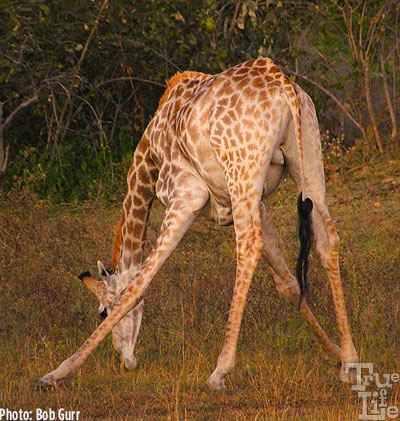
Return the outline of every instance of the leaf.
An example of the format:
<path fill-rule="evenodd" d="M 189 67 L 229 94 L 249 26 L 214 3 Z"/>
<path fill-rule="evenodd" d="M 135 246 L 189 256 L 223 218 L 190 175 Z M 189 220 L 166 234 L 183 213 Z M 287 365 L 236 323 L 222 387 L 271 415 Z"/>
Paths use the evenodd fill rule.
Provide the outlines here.
<path fill-rule="evenodd" d="M 173 17 L 178 21 L 185 22 L 185 20 L 183 16 L 182 17 L 181 13 L 177 12 L 173 14 Z"/>
<path fill-rule="evenodd" d="M 205 26 L 207 31 L 210 32 L 211 32 L 215 31 L 216 27 L 216 26 L 215 22 L 213 18 L 208 16 L 205 21 Z"/>
<path fill-rule="evenodd" d="M 48 6 L 44 4 L 40 4 L 39 7 L 47 14 L 49 14 L 49 8 Z"/>
<path fill-rule="evenodd" d="M 239 29 L 244 30 L 245 26 L 244 21 L 245 23 L 245 18 L 247 14 L 247 6 L 245 2 L 242 6 L 242 7 L 241 13 L 237 20 L 237 25 Z"/>

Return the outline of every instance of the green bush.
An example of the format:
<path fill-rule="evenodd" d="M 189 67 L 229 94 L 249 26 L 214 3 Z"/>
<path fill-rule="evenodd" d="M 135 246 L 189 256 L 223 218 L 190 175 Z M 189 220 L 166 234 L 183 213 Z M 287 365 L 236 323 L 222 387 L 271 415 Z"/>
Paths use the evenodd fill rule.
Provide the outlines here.
<path fill-rule="evenodd" d="M 57 0 L 50 3 L 42 0 L 3 4 L 0 30 L 0 172 L 6 149 L 9 145 L 9 165 L 3 181 L 6 187 L 26 186 L 43 197 L 51 197 L 53 201 L 80 201 L 92 196 L 114 197 L 124 190 L 123 181 L 128 162 L 165 88 L 165 81 L 177 71 L 190 69 L 214 74 L 232 65 L 257 56 L 270 56 L 309 92 L 316 104 L 322 129 L 332 133 L 332 139 L 343 139 L 343 148 L 350 148 L 359 137 L 366 144 L 373 145 L 377 138 L 371 123 L 373 117 L 382 136 L 382 148 L 387 148 L 391 141 L 389 137 L 393 124 L 382 83 L 385 75 L 393 107 L 396 111 L 395 87 L 399 84 L 400 73 L 395 71 L 399 58 L 393 35 L 400 6 L 397 2 L 366 2 L 364 9 L 349 0 L 342 7 L 335 1 L 313 2 L 250 1 L 234 2 L 204 0 L 200 2 L 185 0 L 121 1 L 117 2 Z M 372 115 L 366 104 L 367 90 L 373 101 Z M 356 33 L 358 42 L 353 45 L 351 39 Z M 365 77 L 367 66 L 370 73 Z"/>

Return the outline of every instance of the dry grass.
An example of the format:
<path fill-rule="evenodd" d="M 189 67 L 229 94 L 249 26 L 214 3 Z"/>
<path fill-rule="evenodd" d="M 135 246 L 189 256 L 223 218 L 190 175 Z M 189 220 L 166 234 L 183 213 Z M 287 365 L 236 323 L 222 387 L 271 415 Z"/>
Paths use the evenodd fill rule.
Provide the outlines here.
<path fill-rule="evenodd" d="M 147 295 L 145 315 L 137 350 L 140 365 L 135 372 L 124 372 L 108 338 L 74 377 L 51 391 L 34 391 L 33 384 L 36 379 L 55 367 L 82 343 L 98 323 L 97 302 L 74 275 L 89 268 L 94 274 L 97 258 L 108 261 L 114 228 L 119 216 L 119 207 L 108 207 L 98 204 L 51 206 L 26 192 L 14 192 L 3 196 L 0 205 L 0 295 L 2 313 L 0 320 L 0 407 L 13 409 L 58 408 L 81 411 L 81 420 L 183 419 L 194 420 L 357 420 L 358 406 L 356 394 L 338 381 L 338 368 L 324 361 L 316 343 L 295 310 L 289 307 L 277 296 L 269 270 L 264 262 L 260 264 L 251 288 L 239 342 L 237 368 L 228 378 L 228 391 L 212 392 L 204 384 L 212 370 L 221 346 L 234 279 L 234 237 L 232 228 L 221 228 L 202 220 L 198 221 L 154 280 Z M 381 373 L 400 372 L 398 355 L 400 298 L 400 160 L 381 159 L 351 171 L 330 174 L 328 186 L 331 210 L 342 238 L 341 266 L 345 290 L 355 341 L 363 361 L 372 361 Z M 296 237 L 295 190 L 292 181 L 285 181 L 280 191 L 266 202 L 276 226 L 288 263 L 293 267 L 298 248 Z M 310 279 L 311 305 L 328 332 L 337 337 L 329 289 L 325 276 L 314 254 L 312 258 Z M 149 246 L 154 240 L 162 215 L 162 208 L 156 203 L 149 231 Z M 398 391 L 392 396 L 392 404 L 400 405 Z"/>

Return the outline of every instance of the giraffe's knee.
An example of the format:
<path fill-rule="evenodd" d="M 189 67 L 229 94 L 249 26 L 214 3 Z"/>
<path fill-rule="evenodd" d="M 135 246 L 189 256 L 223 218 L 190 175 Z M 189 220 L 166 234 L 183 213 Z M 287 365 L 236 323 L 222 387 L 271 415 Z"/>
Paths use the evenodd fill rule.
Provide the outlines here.
<path fill-rule="evenodd" d="M 338 254 L 338 250 L 334 250 L 333 248 L 329 248 L 328 250 L 321 253 L 320 252 L 321 263 L 325 270 L 329 271 L 334 269 L 337 265 Z"/>
<path fill-rule="evenodd" d="M 333 269 L 336 265 L 339 252 L 340 239 L 335 229 L 333 229 L 328 231 L 328 237 L 327 241 L 321 241 L 317 242 L 316 246 L 318 254 L 320 255 L 321 263 L 325 270 L 329 270 Z"/>
<path fill-rule="evenodd" d="M 300 294 L 300 288 L 298 283 L 296 279 L 292 277 L 288 280 L 283 280 L 275 275 L 275 281 L 277 290 L 279 295 L 291 304 L 297 305 L 299 300 Z"/>
<path fill-rule="evenodd" d="M 340 238 L 332 222 L 328 227 L 328 237 L 329 243 L 332 249 L 332 251 L 337 252 L 339 251 L 340 243 Z"/>

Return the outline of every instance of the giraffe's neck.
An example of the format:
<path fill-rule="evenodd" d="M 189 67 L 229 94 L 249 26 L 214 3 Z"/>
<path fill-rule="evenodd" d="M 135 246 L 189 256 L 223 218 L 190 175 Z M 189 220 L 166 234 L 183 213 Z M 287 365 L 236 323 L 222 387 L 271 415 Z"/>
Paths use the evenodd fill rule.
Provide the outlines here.
<path fill-rule="evenodd" d="M 113 266 L 118 268 L 119 273 L 128 270 L 136 269 L 141 266 L 143 257 L 144 243 L 148 219 L 152 203 L 155 193 L 155 186 L 158 175 L 158 169 L 152 160 L 150 156 L 149 140 L 143 136 L 135 151 L 132 165 L 128 173 L 127 181 L 128 185 L 128 189 L 123 206 L 122 216 L 118 226 L 116 236 L 114 241 L 113 260 Z"/>
<path fill-rule="evenodd" d="M 159 168 L 164 160 L 169 158 L 168 148 L 164 145 L 166 130 L 151 131 L 153 127 L 157 127 L 159 120 L 165 118 L 165 114 L 176 116 L 184 103 L 186 98 L 190 98 L 194 90 L 199 83 L 211 75 L 195 72 L 184 72 L 175 74 L 167 83 L 167 89 L 160 101 L 154 117 L 150 123 L 135 151 L 132 165 L 128 174 L 128 190 L 124 202 L 122 216 L 117 228 L 114 244 L 112 258 L 113 267 L 121 273 L 126 270 L 134 271 L 141 266 L 143 257 L 144 241 L 149 214 L 155 191 Z"/>

